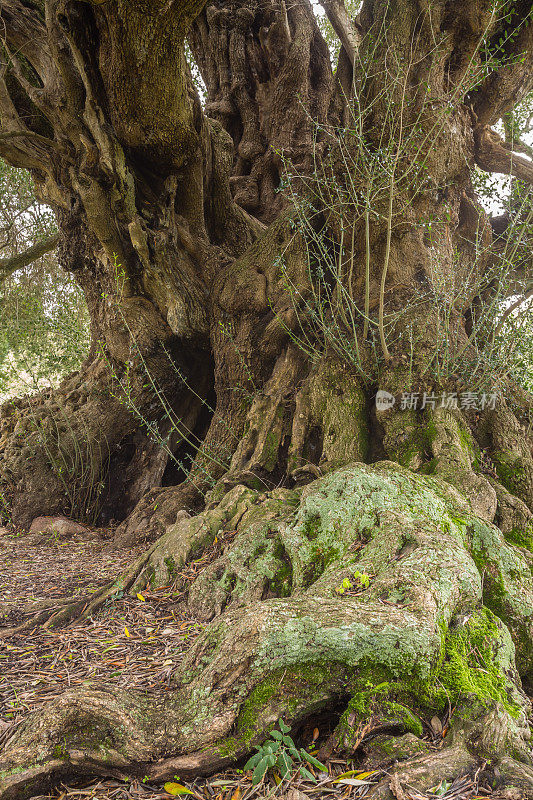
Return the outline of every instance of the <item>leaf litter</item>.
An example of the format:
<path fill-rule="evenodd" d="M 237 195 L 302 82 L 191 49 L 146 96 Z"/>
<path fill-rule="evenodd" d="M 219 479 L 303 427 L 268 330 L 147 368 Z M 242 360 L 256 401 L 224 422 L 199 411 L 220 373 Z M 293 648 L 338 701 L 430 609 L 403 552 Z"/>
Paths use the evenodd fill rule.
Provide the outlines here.
<path fill-rule="evenodd" d="M 156 693 L 170 690 L 174 671 L 202 629 L 201 623 L 186 617 L 183 600 L 188 586 L 233 537 L 234 532 L 228 532 L 197 560 L 184 567 L 172 585 L 143 590 L 134 597 L 119 594 L 92 617 L 53 631 L 39 627 L 0 641 L 0 747 L 27 718 L 68 688 L 88 683 Z M 253 770 L 228 769 L 209 778 L 181 782 L 178 775 L 164 786 L 153 786 L 147 779 L 124 782 L 112 778 L 90 782 L 86 778 L 62 784 L 48 795 L 35 795 L 33 800 L 160 800 L 174 796 L 195 797 L 199 800 L 253 800 L 270 797 L 285 800 L 314 800 L 319 797 L 341 800 L 371 799 L 376 786 L 386 781 L 397 800 L 497 800 L 501 796 L 480 782 L 477 775 L 457 778 L 450 786 L 444 782 L 424 792 L 400 783 L 383 768 L 365 772 L 355 761 L 332 758 L 327 761 L 327 774 L 311 768 L 313 782 L 297 770 L 285 780 L 275 773 L 267 775 L 257 786 L 252 783 Z M 89 595 L 114 578 L 145 548 L 118 550 L 109 548 L 112 531 L 95 531 L 90 538 L 75 537 L 64 543 L 58 536 L 35 539 L 20 534 L 0 536 L 0 573 L 5 577 L 0 592 L 0 627 L 11 627 L 45 605 L 52 608 L 72 597 Z M 321 732 L 315 729 L 308 746 L 313 748 Z"/>

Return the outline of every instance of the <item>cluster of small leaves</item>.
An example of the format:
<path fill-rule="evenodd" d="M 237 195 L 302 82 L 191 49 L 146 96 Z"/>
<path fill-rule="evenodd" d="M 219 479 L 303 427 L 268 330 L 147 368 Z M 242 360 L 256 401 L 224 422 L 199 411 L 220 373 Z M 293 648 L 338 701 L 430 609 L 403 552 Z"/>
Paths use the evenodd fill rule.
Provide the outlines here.
<path fill-rule="evenodd" d="M 316 783 L 316 778 L 304 764 L 308 764 L 322 771 L 327 772 L 327 767 L 303 748 L 297 748 L 292 738 L 288 735 L 291 729 L 281 719 L 279 723 L 280 731 L 275 730 L 271 732 L 271 738 L 261 746 L 257 747 L 257 751 L 244 766 L 245 770 L 253 770 L 252 781 L 253 786 L 259 784 L 270 769 L 278 770 L 282 780 L 288 780 L 296 768 L 303 778 Z"/>
<path fill-rule="evenodd" d="M 340 586 L 336 588 L 336 592 L 342 595 L 348 590 L 354 589 L 360 591 L 368 588 L 370 584 L 370 577 L 367 573 L 356 571 L 353 576 L 353 582 L 348 578 L 344 578 Z"/>

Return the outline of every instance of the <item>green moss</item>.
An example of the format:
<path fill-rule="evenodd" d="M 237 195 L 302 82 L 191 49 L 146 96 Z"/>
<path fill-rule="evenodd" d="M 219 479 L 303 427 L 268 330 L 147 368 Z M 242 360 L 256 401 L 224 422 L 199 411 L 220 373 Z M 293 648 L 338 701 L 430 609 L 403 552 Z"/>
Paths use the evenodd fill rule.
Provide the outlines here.
<path fill-rule="evenodd" d="M 408 695 L 401 683 L 393 683 L 386 681 L 373 685 L 371 681 L 357 678 L 355 684 L 357 688 L 339 722 L 337 733 L 341 744 L 350 748 L 358 745 L 361 726 L 367 723 L 370 718 L 381 727 L 388 727 L 395 730 L 400 729 L 404 732 L 410 732 L 420 738 L 423 734 L 423 727 L 421 721 L 407 705 L 397 699 L 397 695 Z"/>
<path fill-rule="evenodd" d="M 479 462 L 479 447 L 473 438 L 472 434 L 468 429 L 458 422 L 457 431 L 460 442 L 463 450 L 471 456 L 474 469 Z"/>
<path fill-rule="evenodd" d="M 533 616 L 533 582 L 530 565 L 522 553 L 514 546 L 508 544 L 502 533 L 492 525 L 473 520 L 470 526 L 470 533 L 472 555 L 479 572 L 483 574 L 484 604 L 509 626 L 516 649 L 517 666 L 521 673 L 530 673 L 533 661 L 531 651 L 531 620 Z M 528 527 L 524 530 L 516 529 L 508 536 L 518 542 L 527 545 L 530 534 Z"/>
<path fill-rule="evenodd" d="M 237 721 L 237 734 L 247 742 L 253 737 L 257 730 L 257 718 L 259 713 L 267 706 L 269 702 L 280 690 L 280 676 L 274 675 L 257 686 L 251 693 L 243 705 Z"/>
<path fill-rule="evenodd" d="M 0 780 L 9 778 L 15 775 L 23 773 L 31 769 L 32 765 L 25 765 L 27 766 L 14 767 L 4 771 L 0 771 Z"/>
<path fill-rule="evenodd" d="M 270 583 L 270 588 L 275 597 L 290 597 L 292 589 L 292 563 L 286 554 L 285 548 L 278 542 L 274 550 L 274 557 L 281 566 L 277 568 L 274 576 Z"/>
<path fill-rule="evenodd" d="M 438 459 L 432 458 L 421 466 L 418 473 L 425 475 L 435 475 L 438 464 Z"/>
<path fill-rule="evenodd" d="M 369 749 L 373 757 L 377 757 L 378 763 L 385 759 L 404 760 L 409 759 L 429 753 L 431 749 L 428 743 L 417 738 L 412 733 L 408 733 L 401 736 L 377 737 L 369 742 Z"/>
<path fill-rule="evenodd" d="M 254 688 L 242 705 L 236 724 L 236 735 L 227 739 L 218 748 L 221 755 L 230 755 L 250 746 L 252 741 L 266 738 L 274 724 L 265 726 L 263 717 L 266 713 L 269 717 L 274 709 L 277 716 L 289 720 L 298 714 L 298 708 L 309 707 L 309 701 L 315 699 L 317 709 L 325 703 L 324 684 L 330 685 L 332 676 L 338 681 L 339 694 L 351 680 L 351 673 L 346 670 L 344 666 L 336 663 L 329 663 L 325 666 L 315 664 L 296 669 L 281 669 L 273 672 Z"/>
<path fill-rule="evenodd" d="M 520 496 L 520 491 L 526 476 L 520 457 L 510 453 L 500 452 L 495 452 L 492 457 L 500 482 L 513 494 Z"/>
<path fill-rule="evenodd" d="M 533 526 L 528 526 L 524 528 L 514 528 L 510 531 L 504 534 L 506 541 L 514 545 L 524 548 L 533 553 Z"/>
<path fill-rule="evenodd" d="M 278 461 L 283 427 L 284 408 L 281 406 L 276 411 L 275 417 L 272 423 L 271 428 L 266 435 L 262 447 L 261 461 L 262 465 L 266 471 L 270 472 L 274 470 Z"/>
<path fill-rule="evenodd" d="M 428 444 L 431 444 L 437 437 L 438 433 L 436 425 L 433 419 L 430 419 L 426 426 L 425 431 L 425 437 Z"/>
<path fill-rule="evenodd" d="M 164 562 L 167 568 L 169 577 L 170 579 L 174 579 L 177 576 L 178 572 L 175 560 L 172 556 L 169 556 L 164 559 Z"/>
<path fill-rule="evenodd" d="M 218 744 L 217 749 L 219 753 L 222 757 L 235 757 L 240 750 L 242 746 L 242 742 L 235 737 L 229 737 Z"/>
<path fill-rule="evenodd" d="M 510 683 L 503 671 L 500 649 L 513 645 L 502 642 L 502 631 L 498 620 L 488 609 L 484 608 L 472 615 L 467 622 L 456 630 L 449 630 L 444 645 L 444 657 L 434 673 L 432 681 L 422 690 L 422 696 L 431 707 L 444 708 L 450 703 L 454 704 L 462 697 L 474 696 L 487 708 L 499 702 L 511 716 L 517 717 L 520 712 L 519 706 L 509 696 Z"/>
<path fill-rule="evenodd" d="M 420 738 L 423 736 L 423 726 L 419 718 L 407 707 L 399 703 L 391 702 L 387 705 L 387 709 L 391 715 L 400 720 L 402 727 L 405 731 L 410 732 Z"/>
<path fill-rule="evenodd" d="M 302 525 L 301 530 L 303 536 L 310 541 L 313 541 L 317 539 L 319 535 L 321 526 L 321 520 L 319 515 L 314 516 L 310 516 L 306 519 L 304 521 Z"/>
<path fill-rule="evenodd" d="M 55 759 L 56 758 L 64 758 L 68 757 L 68 752 L 65 746 L 60 744 L 59 744 L 54 747 L 53 754 Z"/>

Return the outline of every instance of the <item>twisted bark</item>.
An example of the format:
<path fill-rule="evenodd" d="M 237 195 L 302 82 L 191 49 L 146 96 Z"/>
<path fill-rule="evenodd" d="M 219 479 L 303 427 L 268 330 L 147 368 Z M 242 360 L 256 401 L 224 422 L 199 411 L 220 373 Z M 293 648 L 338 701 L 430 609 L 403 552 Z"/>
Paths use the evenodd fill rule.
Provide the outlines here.
<path fill-rule="evenodd" d="M 237 534 L 223 554 L 200 574 L 187 596 L 189 611 L 207 624 L 163 699 L 92 690 L 69 693 L 16 730 L 2 751 L 0 799 L 21 798 L 67 774 L 147 775 L 154 780 L 205 773 L 234 762 L 265 738 L 280 716 L 296 725 L 324 706 L 344 707 L 334 739 L 339 749 L 371 753 L 373 736 L 423 735 L 423 722 L 451 706 L 456 708 L 445 753 L 451 778 L 490 757 L 501 773 L 533 797 L 527 700 L 519 676 L 531 677 L 533 461 L 527 418 L 532 406 L 502 375 L 491 375 L 503 394 L 496 409 L 479 414 L 436 406 L 422 410 L 374 409 L 374 393 L 458 389 L 456 374 L 431 382 L 431 366 L 441 363 L 441 307 L 453 293 L 446 346 L 452 365 L 462 364 L 463 378 L 482 355 L 470 328 L 472 306 L 492 288 L 487 276 L 494 261 L 493 229 L 474 192 L 470 171 L 484 160 L 484 126 L 529 84 L 531 22 L 522 3 L 503 19 L 483 0 L 451 13 L 448 3 L 365 0 L 359 20 L 362 37 L 350 80 L 347 64 L 335 78 L 309 2 L 286 4 L 281 0 L 167 4 L 152 0 L 133 10 L 125 3 L 84 4 L 55 0 L 32 4 L 6 0 L 0 6 L 6 32 L 5 68 L 0 79 L 1 154 L 32 169 L 43 194 L 57 206 L 63 235 L 61 258 L 85 289 L 93 327 L 92 358 L 55 395 L 27 400 L 42 431 L 62 397 L 82 455 L 71 484 L 80 487 L 94 442 L 108 442 L 112 467 L 142 487 L 142 456 L 123 446 L 141 433 L 140 416 L 151 425 L 174 419 L 174 434 L 198 439 L 190 475 L 178 487 L 162 487 L 157 452 L 152 485 L 120 530 L 121 542 L 159 537 L 141 559 L 83 609 L 91 615 L 119 585 L 125 592 L 166 582 L 226 530 Z M 20 447 L 20 404 L 3 409 L 2 488 L 19 520 L 26 514 L 61 509 L 61 486 L 48 451 L 36 434 Z M 280 186 L 284 163 L 291 164 L 300 201 L 315 204 L 307 237 Z M 207 87 L 207 107 L 202 111 L 184 56 L 186 34 Z M 423 787 L 442 762 L 440 755 L 412 766 L 411 778 Z M 485 61 L 510 25 L 506 62 Z M 38 622 L 58 625 L 81 611 L 80 602 Z M 359 212 L 382 158 L 386 166 L 365 212 Z M 61 429 L 51 453 L 70 454 Z M 387 336 L 393 344 L 376 360 L 376 344 Z M 124 404 L 125 391 L 138 411 L 135 418 Z M 313 235 L 328 243 L 317 255 Z M 105 458 L 99 458 L 94 472 L 100 481 Z"/>

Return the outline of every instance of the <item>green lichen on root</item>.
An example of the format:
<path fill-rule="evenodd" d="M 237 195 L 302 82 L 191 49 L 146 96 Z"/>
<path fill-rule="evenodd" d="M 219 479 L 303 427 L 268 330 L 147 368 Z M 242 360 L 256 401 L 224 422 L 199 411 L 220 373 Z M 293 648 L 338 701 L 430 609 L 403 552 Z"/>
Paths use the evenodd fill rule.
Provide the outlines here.
<path fill-rule="evenodd" d="M 484 607 L 446 631 L 442 657 L 429 685 L 421 687 L 423 700 L 431 708 L 442 712 L 449 704 L 454 705 L 462 698 L 473 697 L 487 708 L 499 703 L 513 718 L 518 717 L 524 704 L 515 686 L 506 673 L 514 668 L 514 647 L 508 630 L 490 610 Z"/>
<path fill-rule="evenodd" d="M 514 647 L 507 629 L 491 611 L 483 607 L 447 630 L 443 629 L 443 640 L 441 653 L 437 666 L 426 681 L 421 681 L 406 674 L 400 680 L 384 681 L 372 685 L 371 681 L 357 677 L 352 685 L 352 691 L 357 687 L 337 727 L 337 738 L 342 747 L 349 750 L 360 745 L 366 725 L 369 731 L 384 730 L 399 733 L 411 733 L 418 737 L 423 735 L 422 719 L 426 720 L 460 703 L 469 702 L 488 711 L 498 706 L 514 720 L 525 719 L 528 709 L 527 700 L 518 687 L 519 683 L 514 667 Z M 376 673 L 381 671 L 377 664 Z"/>
<path fill-rule="evenodd" d="M 507 626 L 511 633 L 516 650 L 516 659 L 520 673 L 531 677 L 533 673 L 533 652 L 531 646 L 533 631 L 533 577 L 530 565 L 518 547 L 508 543 L 500 530 L 479 520 L 473 519 L 468 526 L 472 556 L 480 573 L 483 577 L 483 592 L 484 602 Z M 527 541 L 527 531 L 522 541 Z"/>
<path fill-rule="evenodd" d="M 503 486 L 508 489 L 511 493 L 519 497 L 521 496 L 521 491 L 526 480 L 527 476 L 520 456 L 515 454 L 498 451 L 492 454 L 492 459 L 494 463 L 498 477 Z"/>
<path fill-rule="evenodd" d="M 476 708 L 476 720 L 500 714 L 518 754 L 526 739 L 529 705 L 515 668 L 515 642 L 519 648 L 521 669 L 525 666 L 529 603 L 533 609 L 533 579 L 525 554 L 489 522 L 473 514 L 466 499 L 441 477 L 415 474 L 390 461 L 369 465 L 356 463 L 331 472 L 296 492 L 280 489 L 265 495 L 236 485 L 202 515 L 180 521 L 160 543 L 156 572 L 170 568 L 163 560 L 172 557 L 178 568 L 199 544 L 204 547 L 221 531 L 233 533 L 222 556 L 206 568 L 191 588 L 189 598 L 205 599 L 206 618 L 213 618 L 213 599 L 221 610 L 197 638 L 175 672 L 175 692 L 157 700 L 152 719 L 165 718 L 165 736 L 171 736 L 177 752 L 215 753 L 217 758 L 235 760 L 265 739 L 281 717 L 292 725 L 325 708 L 348 706 L 337 731 L 345 747 L 357 747 L 367 724 L 376 734 L 422 736 L 423 723 L 450 707 Z M 145 707 L 143 715 L 135 718 L 135 728 L 148 742 L 157 728 L 151 721 L 153 712 Z M 370 574 L 369 582 L 339 596 L 336 590 L 345 577 Z M 79 729 L 67 747 L 76 752 L 87 743 Z M 23 727 L 24 743 L 33 741 L 33 729 Z M 97 737 L 105 744 L 109 731 L 100 726 Z"/>
<path fill-rule="evenodd" d="M 533 553 L 533 525 L 528 525 L 523 527 L 516 527 L 505 533 L 504 535 L 507 542 L 514 545 L 525 549 L 532 553 Z"/>

